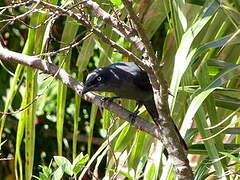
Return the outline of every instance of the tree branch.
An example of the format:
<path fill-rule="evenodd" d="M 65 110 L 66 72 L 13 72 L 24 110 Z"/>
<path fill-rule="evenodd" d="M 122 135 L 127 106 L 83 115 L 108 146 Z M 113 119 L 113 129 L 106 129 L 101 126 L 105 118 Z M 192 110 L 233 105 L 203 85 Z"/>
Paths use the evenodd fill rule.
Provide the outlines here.
<path fill-rule="evenodd" d="M 137 32 L 136 29 L 132 28 L 133 27 L 128 26 L 122 21 L 121 20 L 114 17 L 102 9 L 100 7 L 97 3 L 90 0 L 86 0 L 83 4 L 87 8 L 90 10 L 95 12 L 95 13 L 91 15 L 94 16 L 98 17 L 104 21 L 106 23 L 112 26 L 113 26 L 113 30 L 118 34 L 123 37 L 127 40 L 131 42 L 133 45 L 140 53 L 145 54 L 146 54 L 146 50 L 145 45 L 140 37 L 139 37 Z M 149 67 L 148 62 L 149 64 L 149 61 L 145 61 L 145 59 L 138 61 L 140 60 L 130 59 L 132 60 L 137 64 L 145 68 L 143 69 L 148 69 Z"/>
<path fill-rule="evenodd" d="M 28 15 L 33 13 L 38 5 L 39 5 L 39 1 L 41 0 L 36 0 L 36 4 L 28 11 L 22 14 L 11 19 L 5 19 L 0 21 L 0 23 L 5 22 L 12 22 L 24 17 L 26 17 Z"/>
<path fill-rule="evenodd" d="M 129 0 L 123 0 L 123 2 L 129 13 L 131 19 L 134 23 L 139 36 L 140 36 L 141 41 L 144 46 L 144 48 L 146 52 L 142 52 L 145 54 L 143 54 L 144 58 L 148 57 L 152 59 L 152 61 L 156 62 L 156 57 L 154 51 L 150 42 L 147 37 L 143 28 L 137 16 L 132 7 L 132 2 Z"/>
<path fill-rule="evenodd" d="M 178 179 L 192 179 L 193 175 L 187 159 L 184 153 L 183 147 L 175 134 L 173 120 L 170 114 L 168 103 L 168 88 L 162 72 L 158 64 L 157 63 L 155 54 L 150 42 L 147 38 L 140 22 L 137 16 L 132 8 L 132 4 L 130 0 L 123 0 L 125 6 L 128 10 L 131 20 L 136 25 L 136 30 L 128 26 L 123 22 L 112 16 L 100 8 L 98 4 L 90 0 L 84 0 L 82 5 L 95 12 L 94 16 L 101 18 L 105 22 L 113 26 L 116 32 L 132 43 L 136 49 L 143 54 L 144 59 L 142 60 L 129 51 L 123 48 L 110 39 L 97 28 L 93 26 L 87 17 L 92 14 L 87 14 L 83 11 L 79 11 L 79 13 L 53 5 L 43 1 L 33 0 L 34 3 L 39 3 L 51 11 L 55 11 L 56 15 L 66 15 L 71 17 L 89 29 L 106 43 L 113 47 L 121 53 L 128 57 L 146 70 L 147 72 L 153 88 L 155 102 L 159 115 L 157 122 L 158 126 L 149 123 L 138 117 L 133 125 L 135 127 L 146 132 L 159 139 L 167 149 L 175 167 L 176 175 Z M 1 47 L 0 50 L 0 59 L 21 64 L 35 68 L 40 70 L 55 77 L 74 90 L 80 95 L 82 91 L 82 85 L 71 77 L 68 73 L 56 66 L 48 62 L 35 57 L 23 55 L 15 52 L 10 51 Z M 83 96 L 84 99 L 107 109 L 113 112 L 119 117 L 128 121 L 131 123 L 130 112 L 115 103 L 101 101 L 102 97 L 92 93 L 88 93 Z"/>
<path fill-rule="evenodd" d="M 130 58 L 132 60 L 139 64 L 144 65 L 141 61 L 141 59 L 139 58 L 131 52 L 122 47 L 110 39 L 105 35 L 97 28 L 92 26 L 90 22 L 88 22 L 88 20 L 84 18 L 86 15 L 82 13 L 84 12 L 79 13 L 75 13 L 72 11 L 68 9 L 65 9 L 61 7 L 48 3 L 43 1 L 33 0 L 34 3 L 38 3 L 38 2 L 46 8 L 50 10 L 52 10 L 57 11 L 54 13 L 59 14 L 66 15 L 71 17 L 82 24 L 86 27 L 88 28 L 102 40 L 106 43 L 113 47 L 119 52 Z"/>
<path fill-rule="evenodd" d="M 15 52 L 2 47 L 2 45 L 0 45 L 0 58 L 2 61 L 6 61 L 24 65 L 24 66 L 28 66 L 42 71 L 43 73 L 48 74 L 55 78 L 60 80 L 64 84 L 74 90 L 77 94 L 81 95 L 83 87 L 81 83 L 72 78 L 70 74 L 68 74 L 65 70 L 61 69 L 57 66 L 45 60 L 43 60 L 35 56 L 30 56 Z M 125 109 L 119 105 L 115 103 L 107 101 L 102 101 L 103 97 L 98 95 L 94 93 L 88 93 L 83 96 L 85 100 L 93 103 L 110 111 L 114 113 L 119 117 L 126 120 L 130 123 L 132 123 L 131 112 Z M 156 125 L 152 123 L 150 123 L 137 116 L 136 119 L 132 125 L 136 128 L 145 132 L 157 138 L 158 139 L 160 139 L 160 134 L 158 133 L 158 129 Z"/>
<path fill-rule="evenodd" d="M 114 17 L 102 9 L 100 7 L 97 3 L 90 0 L 87 0 L 83 5 L 90 10 L 96 12 L 93 14 L 89 14 L 98 17 L 104 21 L 106 23 L 114 27 L 114 31 L 118 34 L 123 37 L 127 40 L 134 44 L 135 48 L 139 50 L 139 51 L 143 53 L 144 51 L 144 45 L 140 38 L 139 38 L 136 30 L 131 27 L 127 25 L 122 21 L 121 20 Z"/>
<path fill-rule="evenodd" d="M 174 123 L 170 113 L 168 102 L 168 87 L 166 82 L 164 78 L 164 75 L 161 70 L 161 66 L 157 63 L 157 59 L 154 53 L 153 48 L 145 33 L 141 23 L 133 9 L 131 0 L 122 0 L 129 13 L 131 19 L 135 25 L 139 36 L 141 40 L 144 45 L 145 52 L 144 52 L 143 56 L 146 61 L 149 61 L 150 66 L 147 70 L 144 66 L 143 68 L 147 71 L 153 89 L 155 102 L 159 116 L 153 121 L 158 125 L 161 135 L 161 141 L 167 150 L 169 155 L 173 162 L 177 179 L 182 180 L 189 179 L 193 179 L 193 175 L 190 165 L 189 167 L 189 162 L 184 152 L 184 147 L 179 138 L 175 138 L 177 134 L 174 127 Z"/>

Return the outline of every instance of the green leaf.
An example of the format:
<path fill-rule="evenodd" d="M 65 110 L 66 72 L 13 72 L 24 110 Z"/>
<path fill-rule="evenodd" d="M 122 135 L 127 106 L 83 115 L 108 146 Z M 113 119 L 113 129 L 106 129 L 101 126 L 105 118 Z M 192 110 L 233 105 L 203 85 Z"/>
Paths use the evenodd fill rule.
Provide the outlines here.
<path fill-rule="evenodd" d="M 122 5 L 122 1 L 120 0 L 111 0 L 111 1 L 114 5 L 118 5 L 116 6 Z"/>
<path fill-rule="evenodd" d="M 199 94 L 193 99 L 189 107 L 185 116 L 184 121 L 189 122 L 194 116 L 198 109 L 202 104 L 203 102 L 208 96 L 211 93 L 216 89 L 225 83 L 229 80 L 230 80 L 234 77 L 239 75 L 240 71 L 240 65 L 234 65 L 229 68 L 227 68 L 220 73 L 217 78 L 213 81 Z"/>
<path fill-rule="evenodd" d="M 150 180 L 155 179 L 155 173 L 156 169 L 154 164 L 153 162 L 151 166 L 148 170 L 146 176 L 146 180 Z"/>
<path fill-rule="evenodd" d="M 74 158 L 73 165 L 73 173 L 75 176 L 81 171 L 84 166 L 88 161 L 89 160 L 89 156 L 87 153 L 84 157 L 82 153 L 80 153 L 76 158 L 75 160 Z"/>
<path fill-rule="evenodd" d="M 128 126 L 124 128 L 124 129 L 119 136 L 114 147 L 114 151 L 116 152 L 117 151 L 121 151 L 125 149 L 127 145 L 131 144 L 135 135 L 136 129 L 131 127 L 129 124 Z M 125 140 L 128 139 L 127 141 Z"/>
<path fill-rule="evenodd" d="M 56 171 L 53 172 L 53 175 L 52 180 L 61 180 L 62 177 L 64 173 L 64 169 L 63 166 L 59 166 L 61 167 L 58 167 Z"/>
<path fill-rule="evenodd" d="M 160 0 L 155 0 L 151 2 L 153 3 L 147 2 L 149 3 L 149 7 L 145 7 L 148 9 L 146 13 L 143 17 L 143 26 L 146 31 L 145 31 L 148 38 L 151 39 L 154 34 L 155 34 L 159 27 L 163 24 L 164 20 L 166 20 L 166 17 L 169 12 L 169 9 L 167 8 L 169 5 L 168 1 Z M 142 7 L 148 6 L 145 1 L 142 1 L 139 3 L 141 8 Z M 140 15 L 145 12 L 141 12 L 140 10 Z"/>
<path fill-rule="evenodd" d="M 233 155 L 227 152 L 219 152 L 225 156 L 229 157 L 230 159 L 236 161 L 238 163 L 240 163 L 240 158 Z"/>
<path fill-rule="evenodd" d="M 137 132 L 135 136 L 135 139 L 133 143 L 131 143 L 135 145 L 133 146 L 131 154 L 128 159 L 128 164 L 129 168 L 137 169 L 135 168 L 137 167 L 139 162 L 142 157 L 143 150 L 144 146 L 143 147 L 144 143 L 145 139 L 146 141 L 145 135 L 147 135 L 143 132 Z"/>
<path fill-rule="evenodd" d="M 91 34 L 88 34 L 89 37 L 84 41 L 79 54 L 78 57 L 76 65 L 79 67 L 79 71 L 82 72 L 86 69 L 89 61 L 93 54 L 93 52 L 95 44 L 95 36 Z"/>
<path fill-rule="evenodd" d="M 50 176 L 51 172 L 52 174 L 52 169 L 50 167 L 44 166 L 40 166 L 42 169 L 43 174 L 47 175 L 45 176 Z"/>
<path fill-rule="evenodd" d="M 50 177 L 40 172 L 39 174 L 39 178 L 37 179 L 42 180 L 49 180 L 50 178 Z"/>
<path fill-rule="evenodd" d="M 145 155 L 143 155 L 140 159 L 137 166 L 136 171 L 136 177 L 137 179 L 140 178 L 141 174 L 146 163 L 148 157 Z"/>
<path fill-rule="evenodd" d="M 196 37 L 209 21 L 214 14 L 215 14 L 219 7 L 219 4 L 215 1 L 209 1 L 203 12 L 196 22 L 183 34 L 179 47 L 176 53 L 174 69 L 171 83 L 170 87 L 170 91 L 173 95 L 174 98 L 170 98 L 170 103 L 169 103 L 171 111 L 173 111 L 174 105 L 176 100 L 178 88 L 180 84 L 182 77 L 184 73 L 188 67 L 194 55 L 197 51 L 193 49 L 193 51 L 191 45 Z"/>
<path fill-rule="evenodd" d="M 72 171 L 72 166 L 70 161 L 64 157 L 62 156 L 54 156 L 54 159 L 56 163 L 59 167 L 59 168 L 61 167 L 64 172 L 71 176 L 72 176 L 73 172 Z"/>
<path fill-rule="evenodd" d="M 109 144 L 109 142 L 111 142 L 123 129 L 125 127 L 128 125 L 128 122 L 124 122 L 118 129 L 114 131 L 108 139 L 103 143 L 102 144 L 96 152 L 91 158 L 88 162 L 87 164 L 81 173 L 79 177 L 79 179 L 82 179 L 87 170 L 91 167 L 90 166 L 94 161 L 100 154 Z"/>
<path fill-rule="evenodd" d="M 208 173 L 212 164 L 209 162 L 209 157 L 208 157 L 204 159 L 198 164 L 198 165 L 195 171 L 194 176 L 195 176 L 194 180 L 205 179 L 206 179 L 206 178 L 208 175 Z"/>
<path fill-rule="evenodd" d="M 119 174 L 120 174 L 125 177 L 129 179 L 133 179 L 133 178 L 128 172 L 120 171 L 119 170 Z"/>
<path fill-rule="evenodd" d="M 231 94 L 228 93 L 232 91 L 228 89 L 227 91 L 226 89 L 226 95 L 224 94 L 214 93 L 214 96 L 216 101 L 216 105 L 219 107 L 223 107 L 223 108 L 235 111 L 240 107 L 240 99 L 238 97 L 234 97 L 234 92 Z M 236 90 L 236 91 L 238 94 L 238 96 L 240 92 Z"/>

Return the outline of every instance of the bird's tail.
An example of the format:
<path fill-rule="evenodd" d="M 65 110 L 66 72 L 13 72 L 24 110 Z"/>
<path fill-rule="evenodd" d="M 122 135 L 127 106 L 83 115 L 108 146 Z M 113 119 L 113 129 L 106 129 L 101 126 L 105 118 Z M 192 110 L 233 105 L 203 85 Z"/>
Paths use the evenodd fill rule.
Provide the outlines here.
<path fill-rule="evenodd" d="M 148 101 L 143 103 L 147 110 L 151 116 L 153 120 L 157 126 L 160 126 L 158 121 L 156 120 L 159 119 L 158 113 L 156 108 L 154 100 L 150 100 L 152 101 Z M 185 141 L 181 135 L 176 125 L 174 123 L 174 127 L 177 134 L 180 142 L 184 148 L 186 152 L 188 149 L 187 145 Z"/>
<path fill-rule="evenodd" d="M 175 131 L 177 132 L 180 142 L 183 146 L 185 151 L 189 150 L 188 149 L 188 147 L 185 141 L 181 135 L 180 132 L 175 124 L 174 125 Z"/>

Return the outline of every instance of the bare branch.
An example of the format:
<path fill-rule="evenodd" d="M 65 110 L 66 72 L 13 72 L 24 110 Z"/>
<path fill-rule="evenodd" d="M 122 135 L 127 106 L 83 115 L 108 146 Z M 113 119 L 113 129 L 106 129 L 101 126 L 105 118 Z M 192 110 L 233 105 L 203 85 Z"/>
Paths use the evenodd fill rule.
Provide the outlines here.
<path fill-rule="evenodd" d="M 63 48 L 59 49 L 55 51 L 46 53 L 38 54 L 37 57 L 46 56 L 54 56 L 63 51 L 69 50 L 80 45 L 83 41 L 89 38 L 92 34 L 93 33 L 90 33 L 87 35 L 82 39 L 77 42 L 75 42 L 75 41 L 71 43 L 67 46 Z"/>
<path fill-rule="evenodd" d="M 11 19 L 5 19 L 0 21 L 0 23 L 5 22 L 12 22 L 27 16 L 28 15 L 34 12 L 37 6 L 39 5 L 40 1 L 41 0 L 37 0 L 35 5 L 28 11 L 22 14 Z"/>
<path fill-rule="evenodd" d="M 49 74 L 57 79 L 59 79 L 64 84 L 74 90 L 77 94 L 81 95 L 83 87 L 81 83 L 72 78 L 70 74 L 68 74 L 65 70 L 61 69 L 57 66 L 45 60 L 43 60 L 34 56 L 30 56 L 8 50 L 4 48 L 0 45 L 0 59 L 3 61 L 7 61 L 20 64 L 31 67 L 35 69 L 41 70 L 44 74 Z M 114 113 L 119 117 L 126 120 L 132 124 L 136 128 L 140 130 L 144 131 L 160 140 L 160 137 L 161 139 L 157 126 L 153 124 L 148 122 L 137 116 L 133 124 L 132 120 L 131 115 L 133 113 L 125 109 L 119 105 L 115 103 L 107 101 L 102 101 L 103 97 L 93 93 L 87 93 L 82 97 L 86 100 L 104 108 L 109 110 Z"/>
<path fill-rule="evenodd" d="M 86 27 L 90 29 L 95 34 L 106 43 L 113 47 L 119 52 L 130 58 L 132 60 L 138 63 L 138 64 L 141 63 L 141 59 L 140 59 L 131 52 L 123 48 L 113 41 L 111 40 L 105 35 L 97 28 L 93 27 L 89 21 L 83 18 L 86 16 L 80 13 L 74 13 L 73 11 L 51 4 L 41 1 L 40 4 L 47 8 L 51 10 L 55 10 L 58 15 L 58 13 L 62 14 L 67 15 L 71 17 L 82 24 Z M 38 2 L 37 0 L 33 0 L 33 2 Z"/>
<path fill-rule="evenodd" d="M 123 0 L 123 2 L 129 13 L 131 19 L 134 23 L 136 25 L 136 29 L 141 40 L 144 45 L 144 50 L 145 48 L 147 52 L 144 52 L 145 56 L 144 54 L 145 58 L 148 56 L 151 57 L 152 61 L 152 63 L 157 62 L 155 54 L 151 44 L 146 35 L 141 23 L 140 23 L 139 19 L 134 11 L 132 7 L 132 2 L 129 0 Z"/>
<path fill-rule="evenodd" d="M 101 96 L 92 93 L 88 93 L 83 96 L 84 99 L 98 105 L 111 111 L 121 118 L 130 122 L 135 127 L 146 132 L 159 139 L 167 149 L 175 167 L 176 175 L 178 179 L 190 179 L 193 177 L 192 172 L 180 141 L 176 138 L 176 133 L 174 130 L 173 120 L 170 114 L 168 103 L 168 88 L 162 72 L 157 64 L 157 59 L 150 41 L 149 41 L 137 16 L 132 7 L 132 4 L 130 0 L 123 0 L 125 6 L 129 12 L 131 21 L 135 24 L 135 28 L 129 27 L 123 22 L 101 9 L 97 3 L 90 0 L 85 0 L 80 2 L 81 5 L 95 12 L 92 14 L 87 14 L 75 4 L 70 8 L 66 9 L 43 1 L 35 0 L 31 0 L 35 5 L 27 14 L 33 13 L 38 4 L 40 4 L 54 13 L 56 17 L 66 15 L 71 17 L 78 22 L 79 22 L 106 43 L 113 47 L 119 52 L 128 57 L 146 70 L 147 72 L 153 88 L 155 102 L 159 115 L 159 117 L 153 120 L 156 122 L 157 126 L 147 122 L 137 116 L 135 123 L 131 122 L 130 113 L 131 113 L 115 103 L 107 102 L 103 102 Z M 0 57 L 3 60 L 17 63 L 32 67 L 33 68 L 38 69 L 60 80 L 65 84 L 81 95 L 82 89 L 82 85 L 71 77 L 67 72 L 57 66 L 36 57 L 29 56 L 10 51 L 0 46 Z M 132 43 L 135 48 L 143 54 L 144 59 L 142 60 L 131 52 L 120 46 L 110 39 L 97 28 L 93 26 L 89 19 L 90 16 L 99 18 L 112 26 L 114 31 L 121 36 Z M 15 20 L 24 16 L 22 15 L 12 18 Z M 78 8 L 78 13 L 74 12 L 74 7 Z"/>
<path fill-rule="evenodd" d="M 102 9 L 100 7 L 97 3 L 90 0 L 86 0 L 83 4 L 87 8 L 92 11 L 96 11 L 95 12 L 94 14 L 89 14 L 92 16 L 98 17 L 104 21 L 104 22 L 113 26 L 113 31 L 115 32 L 126 39 L 127 40 L 131 42 L 135 48 L 143 54 L 145 53 L 145 45 L 142 40 L 142 39 L 138 37 L 137 31 L 131 27 L 126 25 L 124 22 L 114 17 Z M 149 66 L 145 64 L 149 64 L 149 62 L 146 62 L 145 59 L 140 61 L 136 61 L 135 59 L 132 59 L 134 62 L 148 70 Z"/>
<path fill-rule="evenodd" d="M 102 9 L 100 7 L 97 3 L 90 0 L 87 0 L 82 4 L 90 10 L 94 11 L 95 13 L 89 15 L 91 15 L 97 17 L 98 17 L 104 21 L 104 22 L 113 26 L 116 33 L 128 40 L 134 44 L 138 44 L 140 43 L 142 44 L 137 46 L 137 47 L 141 47 L 137 49 L 141 51 L 139 52 L 143 52 L 143 45 L 140 39 L 138 38 L 136 30 L 127 25 L 123 22 L 116 18 L 112 16 L 108 13 Z"/>
<path fill-rule="evenodd" d="M 32 3 L 31 0 L 29 0 L 27 1 L 21 2 L 9 5 L 10 6 L 6 6 L 0 7 L 0 10 L 11 8 L 16 8 L 22 6 L 27 5 Z"/>

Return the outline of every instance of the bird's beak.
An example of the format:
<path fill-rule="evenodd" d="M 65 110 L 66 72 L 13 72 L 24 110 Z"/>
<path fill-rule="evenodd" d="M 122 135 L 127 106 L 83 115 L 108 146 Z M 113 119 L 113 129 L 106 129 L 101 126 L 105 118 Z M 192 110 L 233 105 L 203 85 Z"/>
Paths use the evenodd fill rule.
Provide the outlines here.
<path fill-rule="evenodd" d="M 84 86 L 82 91 L 82 95 L 83 95 L 91 90 L 90 89 L 90 88 L 86 86 Z"/>
<path fill-rule="evenodd" d="M 87 85 L 86 83 L 83 87 L 82 94 L 83 95 L 87 93 L 88 92 L 96 90 L 95 89 L 95 85 Z"/>

